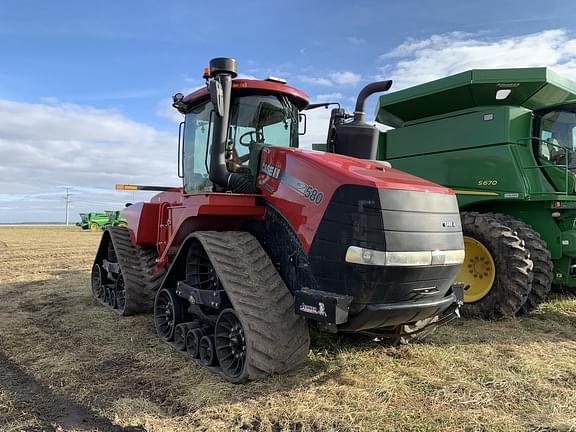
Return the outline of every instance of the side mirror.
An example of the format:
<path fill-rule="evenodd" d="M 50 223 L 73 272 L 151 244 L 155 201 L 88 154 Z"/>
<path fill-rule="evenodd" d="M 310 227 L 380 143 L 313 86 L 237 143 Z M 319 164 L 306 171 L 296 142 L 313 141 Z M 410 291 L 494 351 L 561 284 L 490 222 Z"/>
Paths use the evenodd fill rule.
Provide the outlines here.
<path fill-rule="evenodd" d="M 305 135 L 307 130 L 307 118 L 306 114 L 302 113 L 300 113 L 299 116 L 298 135 Z"/>
<path fill-rule="evenodd" d="M 210 82 L 209 91 L 211 99 L 214 109 L 218 114 L 221 118 L 224 114 L 224 98 L 222 86 L 219 80 L 215 79 Z"/>

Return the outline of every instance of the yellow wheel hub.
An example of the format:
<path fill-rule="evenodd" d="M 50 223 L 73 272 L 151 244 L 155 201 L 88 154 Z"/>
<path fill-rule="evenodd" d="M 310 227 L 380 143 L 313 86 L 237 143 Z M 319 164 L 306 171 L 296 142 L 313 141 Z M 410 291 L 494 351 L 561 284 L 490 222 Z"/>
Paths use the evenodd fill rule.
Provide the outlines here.
<path fill-rule="evenodd" d="M 98 225 L 96 223 L 92 223 L 90 227 L 91 231 L 97 231 L 98 229 Z"/>
<path fill-rule="evenodd" d="M 471 237 L 464 236 L 465 254 L 465 259 L 460 271 L 455 280 L 464 284 L 464 303 L 470 303 L 478 301 L 485 297 L 490 291 L 495 279 L 495 264 L 491 254 L 487 248 L 479 241 Z"/>

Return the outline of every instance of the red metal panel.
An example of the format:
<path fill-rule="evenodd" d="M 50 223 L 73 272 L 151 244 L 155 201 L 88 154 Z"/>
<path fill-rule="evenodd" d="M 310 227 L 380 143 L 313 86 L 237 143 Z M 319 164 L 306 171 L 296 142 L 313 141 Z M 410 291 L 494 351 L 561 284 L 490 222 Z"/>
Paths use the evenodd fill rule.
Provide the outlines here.
<path fill-rule="evenodd" d="M 246 92 L 246 94 L 257 94 L 253 91 L 258 90 L 268 93 L 281 93 L 296 99 L 297 104 L 301 109 L 308 105 L 309 99 L 308 95 L 302 91 L 289 85 L 276 82 L 260 80 L 236 79 L 232 81 L 232 96 Z M 207 88 L 204 87 L 188 95 L 183 100 L 183 102 L 188 104 L 193 105 L 209 97 Z"/>

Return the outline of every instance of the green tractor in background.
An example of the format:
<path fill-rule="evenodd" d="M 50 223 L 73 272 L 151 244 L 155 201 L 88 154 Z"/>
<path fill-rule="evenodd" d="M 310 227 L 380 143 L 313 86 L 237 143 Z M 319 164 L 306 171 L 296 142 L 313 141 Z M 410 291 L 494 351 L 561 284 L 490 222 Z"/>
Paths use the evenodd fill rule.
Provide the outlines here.
<path fill-rule="evenodd" d="M 570 289 L 576 289 L 576 84 L 545 68 L 473 70 L 389 94 L 380 97 L 376 121 L 393 128 L 380 134 L 376 159 L 390 161 L 394 167 L 452 188 L 458 196 L 466 253 L 465 261 L 456 280 L 465 284 L 464 315 L 485 318 L 497 318 L 531 311 L 546 298 L 552 284 Z"/>
<path fill-rule="evenodd" d="M 126 220 L 120 211 L 107 211 L 103 212 L 98 212 L 80 213 L 81 221 L 75 224 L 85 230 L 97 231 L 105 229 L 112 226 L 126 226 Z"/>

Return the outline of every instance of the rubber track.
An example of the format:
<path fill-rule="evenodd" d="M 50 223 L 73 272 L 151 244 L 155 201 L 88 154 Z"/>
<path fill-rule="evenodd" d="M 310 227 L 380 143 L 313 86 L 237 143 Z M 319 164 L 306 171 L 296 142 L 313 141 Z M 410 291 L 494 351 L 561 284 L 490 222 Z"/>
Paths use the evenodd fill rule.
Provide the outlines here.
<path fill-rule="evenodd" d="M 304 318 L 295 314 L 294 299 L 270 259 L 255 237 L 245 232 L 198 232 L 193 235 L 200 241 L 213 265 L 225 291 L 235 311 L 243 323 L 247 337 L 247 362 L 248 380 L 260 379 L 275 373 L 281 374 L 299 367 L 306 361 L 310 342 L 308 328 Z"/>
<path fill-rule="evenodd" d="M 501 223 L 498 219 L 491 214 L 482 214 L 475 212 L 461 212 L 463 234 L 477 239 L 490 249 L 496 266 L 496 276 L 491 290 L 485 297 L 475 303 L 465 303 L 461 310 L 463 316 L 490 319 L 512 317 L 517 313 L 525 302 L 531 289 L 532 275 L 531 270 L 533 265 L 523 241 L 509 228 Z"/>
<path fill-rule="evenodd" d="M 164 272 L 155 273 L 154 268 L 156 264 L 157 253 L 155 247 L 135 245 L 131 242 L 128 229 L 124 227 L 112 227 L 105 230 L 109 233 L 124 280 L 126 296 L 126 305 L 123 311 L 116 309 L 114 310 L 121 315 L 131 315 L 153 311 L 154 299 L 161 282 Z"/>
<path fill-rule="evenodd" d="M 550 253 L 545 242 L 535 230 L 529 225 L 508 215 L 494 214 L 503 224 L 509 227 L 525 242 L 525 246 L 530 254 L 530 258 L 533 263 L 533 277 L 531 286 L 531 290 L 525 302 L 517 313 L 520 315 L 524 315 L 529 313 L 545 301 L 551 290 L 553 275 L 553 265 Z"/>

